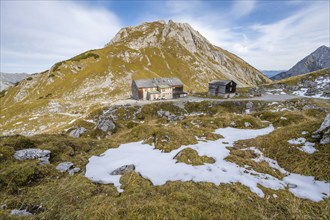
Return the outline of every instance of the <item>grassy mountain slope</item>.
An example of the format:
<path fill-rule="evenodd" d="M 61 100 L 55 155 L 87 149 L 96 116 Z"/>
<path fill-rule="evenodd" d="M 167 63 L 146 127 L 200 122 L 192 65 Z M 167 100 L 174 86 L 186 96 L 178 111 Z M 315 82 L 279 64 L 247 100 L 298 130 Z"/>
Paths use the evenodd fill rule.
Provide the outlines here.
<path fill-rule="evenodd" d="M 279 84 L 281 83 L 289 85 L 296 85 L 302 81 L 302 80 L 306 80 L 306 79 L 310 80 L 314 80 L 321 76 L 323 76 L 330 75 L 330 68 L 327 68 L 319 70 L 304 74 L 283 79 L 280 80 L 273 83 Z"/>
<path fill-rule="evenodd" d="M 124 192 L 119 194 L 112 184 L 106 185 L 93 183 L 84 176 L 85 166 L 91 156 L 101 154 L 107 149 L 116 147 L 120 144 L 138 140 L 149 142 L 155 140 L 155 148 L 166 150 L 170 150 L 184 144 L 195 144 L 197 136 L 207 138 L 216 128 L 229 126 L 234 121 L 239 128 L 245 127 L 243 122 L 249 122 L 254 129 L 266 126 L 265 120 L 273 124 L 277 129 L 273 132 L 255 139 L 239 141 L 230 150 L 230 155 L 226 160 L 236 163 L 242 166 L 246 164 L 256 171 L 283 178 L 283 174 L 263 162 L 259 163 L 253 160 L 257 156 L 250 151 L 241 150 L 254 145 L 268 157 L 276 160 L 280 166 L 291 172 L 313 176 L 318 180 L 330 181 L 329 172 L 329 147 L 316 143 L 315 147 L 318 151 L 311 155 L 304 153 L 288 143 L 289 139 L 301 137 L 303 131 L 307 132 L 304 137 L 309 141 L 313 141 L 311 134 L 319 127 L 330 108 L 329 103 L 324 100 L 312 100 L 308 99 L 273 104 L 262 102 L 254 102 L 255 112 L 249 115 L 242 115 L 247 102 L 238 102 L 219 103 L 213 102 L 185 103 L 184 108 L 188 113 L 201 112 L 205 114 L 197 116 L 193 114 L 180 121 L 169 122 L 156 114 L 157 110 L 165 110 L 178 115 L 183 109 L 172 103 L 155 103 L 144 106 L 134 127 L 130 125 L 136 107 L 119 106 L 117 124 L 119 128 L 115 134 L 108 138 L 99 140 L 88 137 L 72 138 L 65 135 L 39 135 L 31 137 L 13 136 L 0 138 L 0 203 L 8 205 L 6 210 L 0 210 L 0 218 L 10 219 L 10 209 L 26 209 L 34 214 L 26 219 L 191 219 L 329 219 L 329 211 L 330 199 L 328 198 L 316 203 L 306 199 L 297 198 L 286 189 L 280 190 L 273 190 L 261 187 L 266 196 L 262 199 L 242 184 L 222 184 L 218 186 L 210 183 L 179 182 L 181 181 L 169 182 L 161 186 L 154 186 L 146 179 L 133 172 L 124 174 L 120 179 Z M 13 158 L 14 151 L 32 147 L 51 150 L 52 154 L 48 165 L 39 165 L 37 160 L 18 161 Z M 62 161 L 70 161 L 83 170 L 72 176 L 67 173 L 61 173 L 54 168 Z M 302 110 L 303 106 L 313 104 L 322 109 Z M 286 111 L 290 107 L 298 109 L 297 111 Z M 272 111 L 279 108 L 287 109 L 279 112 Z M 103 112 L 97 112 L 95 116 L 100 117 Z"/>
<path fill-rule="evenodd" d="M 131 80 L 135 79 L 159 77 L 179 77 L 185 85 L 185 90 L 201 91 L 206 90 L 208 81 L 215 79 L 233 79 L 241 86 L 252 86 L 270 82 L 270 80 L 240 58 L 231 53 L 211 44 L 202 36 L 187 24 L 174 23 L 170 21 L 167 25 L 164 21 L 145 23 L 136 27 L 123 28 L 106 47 L 95 50 L 91 50 L 65 61 L 57 63 L 47 71 L 31 76 L 33 78 L 25 79 L 16 86 L 2 93 L 0 98 L 1 106 L 1 133 L 6 134 L 33 134 L 37 133 L 61 131 L 70 121 L 121 98 L 129 98 Z"/>

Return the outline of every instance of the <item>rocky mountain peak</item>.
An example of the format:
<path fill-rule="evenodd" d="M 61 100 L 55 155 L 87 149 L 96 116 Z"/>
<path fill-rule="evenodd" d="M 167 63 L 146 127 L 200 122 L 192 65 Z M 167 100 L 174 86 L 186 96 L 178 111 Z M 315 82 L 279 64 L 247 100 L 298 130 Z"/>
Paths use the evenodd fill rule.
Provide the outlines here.
<path fill-rule="evenodd" d="M 110 42 L 105 46 L 108 46 L 120 43 L 125 43 L 125 45 L 133 49 L 137 50 L 148 47 L 158 47 L 162 44 L 167 41 L 174 41 L 182 45 L 189 51 L 193 53 L 197 52 L 199 50 L 210 50 L 210 44 L 207 39 L 202 36 L 199 32 L 195 30 L 187 23 L 177 23 L 171 20 L 167 23 L 162 20 L 159 21 L 142 23 L 141 25 L 128 27 L 121 29 Z"/>

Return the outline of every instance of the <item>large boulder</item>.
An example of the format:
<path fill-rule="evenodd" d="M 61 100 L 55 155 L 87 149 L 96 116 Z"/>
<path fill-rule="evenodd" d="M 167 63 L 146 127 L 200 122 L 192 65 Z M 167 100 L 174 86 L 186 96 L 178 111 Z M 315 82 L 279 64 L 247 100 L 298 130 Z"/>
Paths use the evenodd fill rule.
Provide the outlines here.
<path fill-rule="evenodd" d="M 76 138 L 80 137 L 82 134 L 86 132 L 86 129 L 83 127 L 76 127 L 72 129 L 71 129 L 69 133 L 69 136 Z"/>
<path fill-rule="evenodd" d="M 96 126 L 101 130 L 105 132 L 111 131 L 115 129 L 116 126 L 115 125 L 112 120 L 106 119 L 100 119 L 97 123 L 97 125 Z"/>
<path fill-rule="evenodd" d="M 316 139 L 320 139 L 320 144 L 326 144 L 330 143 L 330 112 L 325 118 L 319 129 L 314 132 L 313 131 L 312 138 Z"/>
<path fill-rule="evenodd" d="M 47 150 L 43 150 L 35 148 L 28 148 L 30 149 L 26 149 L 20 150 L 15 152 L 14 157 L 16 159 L 21 161 L 26 160 L 31 160 L 38 159 L 40 160 L 42 164 L 49 164 L 49 160 L 51 152 L 52 151 Z"/>
<path fill-rule="evenodd" d="M 116 169 L 109 174 L 113 175 L 123 175 L 125 173 L 130 172 L 135 170 L 135 165 L 133 164 L 129 164 L 131 165 L 125 165 L 120 167 Z"/>

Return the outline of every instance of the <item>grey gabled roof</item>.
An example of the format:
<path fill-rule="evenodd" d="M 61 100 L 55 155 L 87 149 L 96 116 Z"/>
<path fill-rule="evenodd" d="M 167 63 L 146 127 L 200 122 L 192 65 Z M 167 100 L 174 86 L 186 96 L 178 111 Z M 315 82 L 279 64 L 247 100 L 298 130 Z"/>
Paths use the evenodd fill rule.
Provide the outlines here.
<path fill-rule="evenodd" d="M 138 88 L 149 88 L 156 87 L 161 85 L 178 86 L 183 86 L 183 84 L 180 79 L 176 78 L 153 78 L 151 79 L 145 79 L 137 80 L 133 80 Z"/>
<path fill-rule="evenodd" d="M 228 84 L 229 83 L 233 81 L 235 83 L 233 80 L 213 80 L 208 84 L 212 84 L 223 85 L 223 86 Z"/>

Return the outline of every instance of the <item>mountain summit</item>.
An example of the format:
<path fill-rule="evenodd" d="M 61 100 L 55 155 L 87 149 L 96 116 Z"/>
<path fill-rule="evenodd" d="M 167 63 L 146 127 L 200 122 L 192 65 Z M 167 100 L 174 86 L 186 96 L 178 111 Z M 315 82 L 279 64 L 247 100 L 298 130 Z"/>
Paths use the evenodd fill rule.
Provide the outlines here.
<path fill-rule="evenodd" d="M 131 94 L 130 86 L 133 79 L 168 77 L 175 77 L 180 79 L 184 84 L 185 89 L 197 92 L 207 91 L 208 82 L 215 79 L 232 79 L 240 86 L 252 86 L 271 82 L 268 78 L 237 56 L 212 44 L 188 24 L 177 23 L 173 22 L 155 21 L 157 22 L 144 23 L 138 26 L 122 28 L 118 33 L 104 48 L 88 51 L 72 58 L 55 64 L 47 71 L 37 74 L 31 75 L 28 80 L 24 80 L 16 86 L 9 89 L 1 100 L 1 108 L 6 109 L 6 114 L 3 118 L 2 123 L 4 130 L 10 130 L 16 133 L 23 133 L 32 123 L 35 128 L 32 134 L 43 132 L 51 132 L 62 129 L 66 126 L 68 121 L 87 115 L 92 111 L 122 98 L 129 98 Z M 27 120 L 27 116 L 35 116 L 39 120 Z M 51 126 L 49 120 L 53 122 Z"/>
<path fill-rule="evenodd" d="M 307 73 L 319 70 L 330 67 L 330 47 L 328 47 L 323 45 L 316 50 L 312 53 L 300 61 L 290 69 L 286 72 L 282 72 L 270 78 L 273 80 L 278 80 Z"/>

